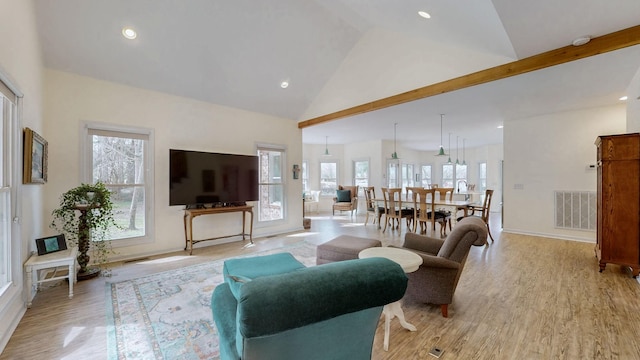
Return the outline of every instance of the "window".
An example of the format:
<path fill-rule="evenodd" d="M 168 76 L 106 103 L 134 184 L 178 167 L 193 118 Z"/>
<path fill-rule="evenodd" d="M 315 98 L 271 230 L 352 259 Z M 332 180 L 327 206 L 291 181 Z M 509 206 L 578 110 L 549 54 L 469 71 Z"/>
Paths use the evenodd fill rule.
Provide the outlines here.
<path fill-rule="evenodd" d="M 320 173 L 321 195 L 324 196 L 335 196 L 337 188 L 338 174 L 337 166 L 337 162 L 331 162 L 322 161 L 320 164 Z"/>
<path fill-rule="evenodd" d="M 468 183 L 467 182 L 467 165 L 456 164 L 455 169 L 455 175 L 456 179 L 455 188 L 454 190 L 458 192 L 466 192 Z"/>
<path fill-rule="evenodd" d="M 284 159 L 284 149 L 276 147 L 259 146 L 258 151 L 260 175 L 259 182 L 259 199 L 258 210 L 259 212 L 258 221 L 261 222 L 275 221 L 284 219 L 284 188 L 283 179 Z"/>
<path fill-rule="evenodd" d="M 388 159 L 387 162 L 387 186 L 390 188 L 396 188 L 400 186 L 399 171 L 400 173 L 399 167 L 400 165 L 398 160 Z"/>
<path fill-rule="evenodd" d="M 17 195 L 18 167 L 20 163 L 18 159 L 18 133 L 19 135 L 17 108 L 18 96 L 0 81 L 0 149 L 1 153 L 0 160 L 0 299 L 10 297 L 9 292 L 14 276 L 22 276 L 22 272 L 17 273 L 16 268 L 22 266 L 19 257 L 19 248 L 11 248 L 11 238 L 20 239 L 19 227 L 11 220 L 19 215 L 16 211 L 17 206 Z M 4 301 L 0 301 L 0 305 L 5 305 Z"/>
<path fill-rule="evenodd" d="M 414 165 L 412 164 L 403 164 L 401 165 L 402 177 L 402 190 L 406 189 L 406 187 L 413 187 L 414 185 Z"/>
<path fill-rule="evenodd" d="M 140 240 L 151 241 L 152 237 L 150 232 L 153 227 L 151 214 L 153 207 L 153 199 L 152 172 L 150 159 L 154 158 L 151 152 L 152 130 L 117 126 L 102 124 L 86 124 L 85 128 L 84 144 L 86 157 L 84 162 L 85 166 L 84 172 L 85 176 L 84 182 L 92 183 L 101 182 L 111 191 L 111 196 L 114 206 L 115 221 L 120 228 L 110 228 L 105 239 L 118 241 L 128 239 L 134 240 L 138 244 Z"/>
<path fill-rule="evenodd" d="M 306 160 L 302 162 L 302 188 L 303 192 L 309 191 L 309 175 L 308 160 L 307 162 Z"/>
<path fill-rule="evenodd" d="M 355 175 L 355 185 L 359 186 L 360 190 L 364 191 L 364 188 L 369 186 L 369 160 L 363 160 L 361 161 L 354 161 L 354 167 L 353 172 Z"/>
<path fill-rule="evenodd" d="M 487 186 L 487 171 L 486 162 L 484 162 L 479 164 L 479 188 L 480 192 L 484 192 L 486 190 Z"/>
<path fill-rule="evenodd" d="M 442 167 L 442 183 L 441 187 L 453 187 L 454 177 L 454 165 L 452 164 L 443 164 Z"/>
<path fill-rule="evenodd" d="M 432 181 L 432 166 L 430 165 L 423 165 L 421 168 L 421 175 L 422 187 L 427 188 L 431 187 Z"/>

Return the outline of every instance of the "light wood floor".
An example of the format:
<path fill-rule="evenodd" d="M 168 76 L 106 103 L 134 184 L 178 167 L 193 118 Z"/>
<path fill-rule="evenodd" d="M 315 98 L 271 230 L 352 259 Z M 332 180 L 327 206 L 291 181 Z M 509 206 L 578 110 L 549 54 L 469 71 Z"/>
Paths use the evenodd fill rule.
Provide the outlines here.
<path fill-rule="evenodd" d="M 449 318 L 442 317 L 438 306 L 404 303 L 407 320 L 419 329 L 414 333 L 400 327 L 396 319 L 392 322 L 389 352 L 382 350 L 383 320 L 379 325 L 374 344 L 373 359 L 429 359 L 427 352 L 435 345 L 445 350 L 442 359 L 640 359 L 640 286 L 627 270 L 614 265 L 608 265 L 605 272 L 599 274 L 592 244 L 500 233 L 499 216 L 492 217 L 492 232 L 496 241 L 488 247 L 473 247 L 449 310 Z M 255 240 L 256 246 L 244 248 L 241 242 L 202 247 L 195 250 L 192 257 L 181 251 L 158 258 L 164 261 L 142 261 L 115 265 L 110 279 L 101 278 L 78 282 L 73 300 L 68 299 L 66 284 L 47 289 L 39 293 L 3 352 L 0 359 L 106 359 L 105 281 L 118 281 L 188 265 L 270 249 L 304 240 L 319 244 L 342 234 L 378 238 L 385 244 L 401 245 L 405 227 L 382 234 L 375 225 L 363 225 L 364 217 L 359 216 L 352 220 L 347 216 L 315 216 L 311 213 L 312 229 L 302 234 Z"/>

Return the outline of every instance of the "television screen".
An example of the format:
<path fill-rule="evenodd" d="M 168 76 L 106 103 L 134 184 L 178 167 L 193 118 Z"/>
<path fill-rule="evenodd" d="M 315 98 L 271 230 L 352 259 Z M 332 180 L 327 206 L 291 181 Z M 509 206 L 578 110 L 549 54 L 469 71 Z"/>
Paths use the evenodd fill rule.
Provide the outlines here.
<path fill-rule="evenodd" d="M 170 149 L 170 205 L 233 204 L 258 200 L 258 157 L 256 156 L 216 153 L 182 150 Z"/>

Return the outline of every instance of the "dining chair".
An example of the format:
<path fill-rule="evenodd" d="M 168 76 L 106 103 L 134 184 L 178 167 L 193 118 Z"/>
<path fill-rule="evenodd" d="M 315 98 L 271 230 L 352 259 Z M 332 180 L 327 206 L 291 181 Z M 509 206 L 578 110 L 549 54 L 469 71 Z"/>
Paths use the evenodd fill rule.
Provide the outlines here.
<path fill-rule="evenodd" d="M 366 226 L 369 218 L 369 214 L 374 214 L 373 220 L 373 224 L 375 224 L 377 219 L 378 224 L 380 224 L 380 220 L 385 208 L 377 205 L 376 201 L 375 190 L 375 186 L 363 187 L 364 192 L 367 211 L 365 221 Z"/>
<path fill-rule="evenodd" d="M 441 208 L 436 211 L 438 216 L 441 220 L 440 221 L 444 224 L 441 228 L 441 232 L 443 236 L 447 236 L 446 229 L 446 225 L 448 225 L 450 232 L 452 229 L 452 212 L 445 208 Z M 453 187 L 443 187 L 435 189 L 439 196 L 439 200 L 444 200 L 453 201 L 453 197 L 454 189 Z"/>
<path fill-rule="evenodd" d="M 402 219 L 406 219 L 408 229 L 413 220 L 413 212 L 408 211 L 407 209 L 403 209 L 402 202 L 402 188 L 382 188 L 384 203 L 385 221 L 385 225 L 383 229 L 383 233 L 385 232 L 390 221 L 392 222 L 392 228 L 399 228 Z M 398 225 L 395 225 L 396 221 Z"/>
<path fill-rule="evenodd" d="M 411 191 L 412 195 L 414 212 L 413 232 L 416 232 L 418 224 L 420 225 L 420 231 L 421 233 L 425 232 L 428 227 L 426 224 L 430 222 L 432 231 L 435 231 L 435 221 L 432 216 L 435 211 L 435 206 L 432 200 L 435 189 L 428 189 L 417 187 L 408 187 L 406 190 Z"/>
<path fill-rule="evenodd" d="M 432 188 L 433 189 L 413 188 L 412 190 L 414 194 L 414 208 L 416 208 L 413 232 L 417 232 L 417 225 L 420 224 L 420 232 L 425 234 L 428 227 L 427 224 L 430 224 L 432 234 L 435 234 L 436 227 L 435 226 L 436 223 L 440 224 L 440 229 L 441 237 L 446 237 L 446 227 L 448 220 L 446 213 L 435 209 L 435 195 L 438 189 Z"/>
<path fill-rule="evenodd" d="M 488 235 L 492 243 L 494 240 L 490 231 L 489 221 L 489 217 L 492 197 L 495 190 L 486 189 L 484 200 L 482 206 L 476 206 L 472 205 L 468 206 L 468 213 L 467 217 L 478 217 L 483 220 L 487 228 Z M 463 220 L 464 216 L 458 218 L 457 221 Z M 476 210 L 480 214 L 475 214 Z"/>

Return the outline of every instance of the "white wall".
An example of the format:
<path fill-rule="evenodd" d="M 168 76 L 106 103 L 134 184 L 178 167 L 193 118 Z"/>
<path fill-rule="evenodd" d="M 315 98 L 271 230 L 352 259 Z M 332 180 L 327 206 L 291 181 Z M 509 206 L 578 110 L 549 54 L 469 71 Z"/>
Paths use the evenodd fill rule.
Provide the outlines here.
<path fill-rule="evenodd" d="M 595 164 L 596 155 L 595 138 L 600 135 L 624 133 L 626 128 L 625 105 L 595 108 L 546 115 L 537 117 L 505 122 L 504 134 L 504 231 L 595 242 L 595 232 L 559 229 L 554 227 L 554 198 L 553 194 L 554 190 L 577 191 L 596 191 L 596 171 L 587 169 L 588 164 Z M 519 186 L 523 189 L 513 189 Z"/>
<path fill-rule="evenodd" d="M 381 28 L 373 28 L 364 34 L 361 40 L 356 44 L 301 118 L 306 119 L 333 112 L 435 83 L 513 61 L 513 58 L 451 46 L 445 43 L 414 38 Z M 467 60 L 473 57 L 473 63 Z"/>
<path fill-rule="evenodd" d="M 17 130 L 21 132 L 23 127 L 29 127 L 47 139 L 47 135 L 43 128 L 42 103 L 42 68 L 40 51 L 32 2 L 28 0 L 17 1 L 9 0 L 0 0 L 0 67 L 0 71 L 23 95 L 21 113 L 21 122 Z M 20 221 L 20 230 L 15 235 L 12 245 L 13 277 L 14 283 L 0 299 L 0 352 L 5 346 L 26 309 L 25 303 L 26 295 L 22 265 L 28 257 L 31 250 L 35 250 L 35 238 L 39 237 L 44 221 L 42 210 L 42 195 L 46 185 L 17 185 L 19 193 Z"/>
<path fill-rule="evenodd" d="M 80 184 L 79 136 L 81 123 L 85 121 L 126 125 L 154 129 L 155 133 L 154 165 L 155 193 L 153 197 L 155 204 L 155 237 L 152 244 L 115 248 L 119 255 L 114 258 L 127 258 L 184 249 L 183 207 L 169 207 L 169 159 L 168 152 L 170 148 L 255 155 L 257 143 L 266 143 L 286 146 L 286 161 L 284 176 L 287 185 L 286 220 L 266 227 L 254 220 L 254 237 L 302 229 L 301 181 L 292 179 L 292 165 L 301 163 L 302 157 L 301 132 L 294 121 L 264 115 L 117 84 L 57 71 L 45 70 L 45 105 L 46 119 L 45 128 L 49 143 L 49 182 L 45 191 L 44 213 L 49 214 L 58 204 L 60 194 Z M 198 217 L 194 222 L 195 239 L 240 233 L 241 219 L 239 214 L 231 214 Z M 195 245 L 196 247 L 214 245 L 224 239 Z"/>
<path fill-rule="evenodd" d="M 628 97 L 627 102 L 627 132 L 640 132 L 640 67 L 631 82 L 628 88 L 626 93 Z"/>

